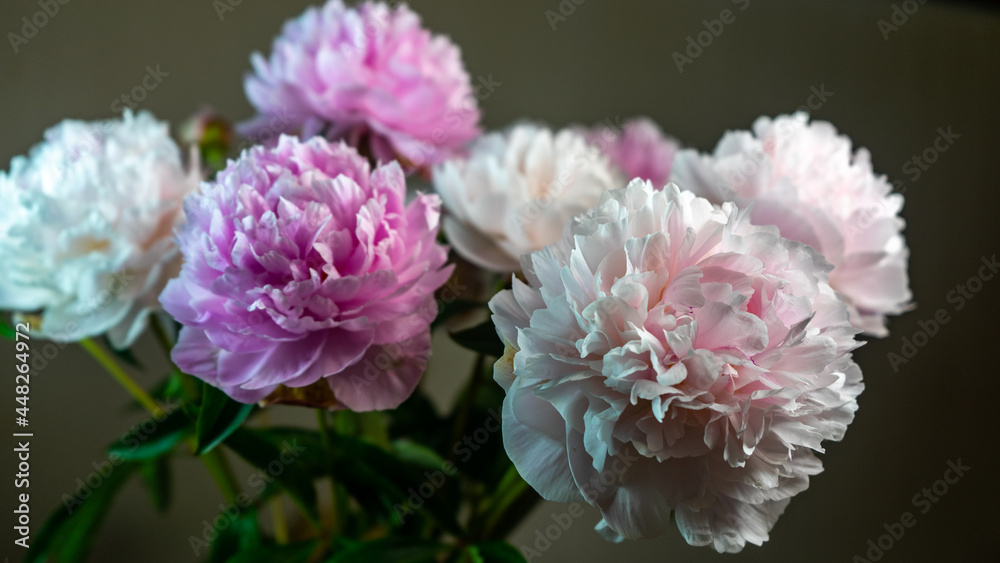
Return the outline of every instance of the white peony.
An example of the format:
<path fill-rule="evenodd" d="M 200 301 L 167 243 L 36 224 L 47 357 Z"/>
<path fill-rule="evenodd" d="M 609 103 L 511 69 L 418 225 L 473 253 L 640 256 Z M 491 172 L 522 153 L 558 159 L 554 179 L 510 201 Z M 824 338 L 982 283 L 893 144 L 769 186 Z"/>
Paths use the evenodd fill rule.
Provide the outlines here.
<path fill-rule="evenodd" d="M 912 297 L 907 276 L 908 249 L 901 233 L 905 222 L 898 216 L 903 204 L 903 195 L 895 194 L 885 176 L 874 175 L 868 151 L 860 149 L 853 153 L 851 141 L 826 122 L 810 122 L 806 114 L 798 113 L 792 116 L 781 116 L 773 120 L 762 116 L 753 124 L 753 132 L 729 132 L 720 140 L 712 155 L 701 155 L 692 150 L 679 150 L 674 161 L 671 180 L 714 203 L 733 201 L 741 208 L 750 207 L 752 223 L 777 226 L 784 237 L 808 244 L 821 253 L 835 267 L 830 274 L 830 284 L 846 302 L 854 325 L 870 335 L 887 336 L 886 315 L 898 314 L 908 309 Z"/>
<path fill-rule="evenodd" d="M 434 169 L 433 180 L 447 210 L 443 225 L 450 244 L 466 259 L 484 268 L 500 272 L 511 272 L 519 269 L 519 256 L 557 241 L 567 220 L 595 205 L 603 193 L 614 187 L 624 185 L 624 179 L 616 172 L 605 155 L 578 131 L 567 129 L 555 133 L 539 125 L 527 123 L 514 126 L 506 132 L 485 135 L 474 143 L 467 158 L 450 160 Z"/>
<path fill-rule="evenodd" d="M 546 499 L 565 502 L 585 500 L 603 512 L 598 529 L 607 539 L 656 537 L 670 529 L 672 511 L 684 539 L 692 545 L 710 545 L 720 552 L 738 552 L 748 543 L 761 544 L 792 497 L 807 488 L 810 476 L 821 472 L 822 440 L 840 440 L 852 420 L 863 384 L 850 352 L 857 346 L 845 307 L 825 281 L 829 265 L 810 247 L 780 237 L 774 227 L 756 227 L 730 202 L 719 208 L 671 184 L 661 191 L 636 179 L 626 188 L 608 192 L 596 208 L 569 223 L 562 240 L 522 259 L 527 284 L 514 277 L 512 289 L 500 292 L 490 302 L 494 321 L 507 349 L 495 366 L 494 378 L 506 391 L 502 415 L 504 447 L 523 478 Z"/>
<path fill-rule="evenodd" d="M 106 332 L 114 347 L 128 348 L 141 332 L 149 313 L 159 308 L 158 297 L 167 280 L 178 273 L 181 259 L 173 239 L 173 230 L 182 218 L 182 198 L 196 188 L 200 179 L 196 165 L 186 172 L 178 146 L 169 138 L 168 127 L 145 112 L 135 115 L 127 110 L 122 120 L 98 122 L 65 121 L 45 132 L 45 140 L 31 149 L 30 155 L 14 157 L 9 173 L 0 173 L 0 253 L 5 261 L 0 273 L 0 309 L 40 315 L 40 326 L 32 326 L 33 332 L 57 341 L 74 341 Z"/>

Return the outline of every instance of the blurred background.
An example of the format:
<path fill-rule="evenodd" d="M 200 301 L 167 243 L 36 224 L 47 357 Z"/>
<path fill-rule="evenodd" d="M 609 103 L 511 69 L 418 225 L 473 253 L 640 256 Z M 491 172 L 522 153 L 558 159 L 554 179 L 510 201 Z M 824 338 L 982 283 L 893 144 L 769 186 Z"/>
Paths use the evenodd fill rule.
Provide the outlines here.
<path fill-rule="evenodd" d="M 747 129 L 755 118 L 807 108 L 815 118 L 829 120 L 872 154 L 876 171 L 887 174 L 905 194 L 911 282 L 917 309 L 892 321 L 890 338 L 871 341 L 856 353 L 868 386 L 845 442 L 828 444 L 824 472 L 795 498 L 763 547 L 747 546 L 740 561 L 865 561 L 953 561 L 996 561 L 1000 457 L 994 444 L 998 408 L 989 386 L 998 373 L 1000 278 L 981 266 L 999 252 L 997 166 L 1000 149 L 1000 14 L 988 3 L 726 0 L 673 2 L 586 0 L 412 1 L 430 29 L 450 36 L 460 46 L 473 81 L 492 84 L 482 104 L 485 128 L 500 128 L 519 118 L 543 119 L 556 127 L 647 115 L 687 145 L 709 151 L 726 129 Z M 40 7 L 36 0 L 2 0 L 0 28 L 7 38 L 0 47 L 0 158 L 4 165 L 40 140 L 44 129 L 65 118 L 100 119 L 119 114 L 121 96 L 141 84 L 151 66 L 163 78 L 137 105 L 176 125 L 207 103 L 236 121 L 252 115 L 241 85 L 253 50 L 268 50 L 283 21 L 299 14 L 310 1 L 174 0 L 59 0 L 59 11 L 24 44 L 9 40 Z M 141 417 L 125 409 L 127 396 L 78 346 L 59 349 L 31 382 L 31 512 L 33 530 L 106 459 L 103 448 Z M 175 504 L 167 516 L 157 515 L 138 483 L 130 484 L 107 519 L 90 561 L 175 563 L 198 560 L 188 542 L 216 513 L 222 498 L 195 460 L 177 462 Z M 539 539 L 568 506 L 543 502 L 510 539 L 540 552 L 532 561 L 651 560 L 720 561 L 724 556 L 686 545 L 676 530 L 659 539 L 612 545 L 592 531 L 600 516 L 590 507 L 553 541 Z M 13 545 L 13 421 L 4 422 L 0 464 L 0 558 L 21 562 L 24 550 Z M 470 358 L 440 337 L 426 384 L 443 406 L 453 394 Z M 167 369 L 149 333 L 135 349 L 147 366 L 134 377 L 151 386 Z M 0 347 L 0 405 L 13 409 L 13 345 L 5 340 Z M 915 515 L 915 524 L 887 550 L 869 551 L 905 511 Z M 735 17 L 700 51 L 688 45 L 728 8 Z M 304 414 L 291 407 L 274 409 L 271 421 L 296 423 Z M 956 482 L 940 487 L 950 462 L 971 468 Z M 949 321 L 933 331 L 929 324 L 943 308 Z M 913 356 L 893 366 L 890 353 Z M 920 500 L 926 487 L 936 502 Z M 950 144 L 935 140 L 947 132 Z"/>

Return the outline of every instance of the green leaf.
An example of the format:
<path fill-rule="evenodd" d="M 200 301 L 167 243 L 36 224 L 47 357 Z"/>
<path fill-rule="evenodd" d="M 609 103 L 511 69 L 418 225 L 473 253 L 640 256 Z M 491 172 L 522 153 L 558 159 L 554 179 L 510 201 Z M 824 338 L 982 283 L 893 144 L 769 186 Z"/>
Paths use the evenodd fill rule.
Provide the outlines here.
<path fill-rule="evenodd" d="M 304 433 L 300 436 L 260 429 L 239 428 L 228 437 L 226 445 L 251 464 L 263 472 L 262 478 L 266 483 L 271 480 L 289 494 L 314 525 L 318 526 L 319 518 L 316 508 L 316 490 L 314 484 L 316 465 L 310 464 L 308 458 L 320 456 L 320 463 L 326 461 L 322 443 L 316 433 Z"/>
<path fill-rule="evenodd" d="M 334 435 L 332 447 L 334 477 L 368 510 L 379 510 L 397 525 L 402 525 L 415 514 L 421 514 L 431 518 L 446 530 L 460 536 L 463 530 L 456 520 L 458 483 L 453 471 L 451 477 L 441 468 L 429 470 L 416 468 L 376 446 L 349 436 Z M 423 487 L 425 491 L 429 489 L 429 494 L 422 494 L 418 491 Z"/>
<path fill-rule="evenodd" d="M 485 322 L 470 328 L 460 331 L 450 333 L 451 338 L 461 346 L 476 352 L 499 358 L 504 355 L 504 345 L 497 333 L 494 323 L 491 319 L 487 319 Z"/>
<path fill-rule="evenodd" d="M 225 529 L 219 530 L 218 535 L 212 544 L 208 563 L 223 563 L 241 553 L 256 551 L 261 545 L 257 514 L 256 510 L 248 509 L 240 513 Z"/>
<path fill-rule="evenodd" d="M 204 383 L 202 395 L 202 401 L 198 415 L 196 431 L 197 443 L 195 454 L 200 455 L 210 451 L 240 427 L 254 409 L 255 405 L 239 403 L 230 398 L 222 390 Z"/>
<path fill-rule="evenodd" d="M 310 556 L 317 550 L 317 542 L 312 540 L 286 545 L 271 544 L 264 546 L 260 546 L 248 551 L 244 551 L 226 560 L 226 563 L 305 563 L 310 560 Z"/>
<path fill-rule="evenodd" d="M 169 458 L 165 457 L 160 457 L 142 464 L 140 475 L 146 488 L 150 495 L 156 510 L 161 513 L 165 513 L 170 503 L 172 491 L 171 473 L 169 463 Z"/>
<path fill-rule="evenodd" d="M 167 454 L 182 440 L 192 432 L 192 421 L 180 408 L 168 414 L 162 421 L 158 421 L 154 418 L 149 418 L 131 428 L 117 441 L 110 445 L 108 449 L 109 455 L 116 455 L 127 461 L 149 460 Z M 154 423 L 151 431 L 146 423 L 150 421 Z"/>
<path fill-rule="evenodd" d="M 493 540 L 469 546 L 468 550 L 470 555 L 476 563 L 526 563 L 524 556 L 514 547 L 508 543 L 500 540 Z"/>
<path fill-rule="evenodd" d="M 404 439 L 393 442 L 393 450 L 396 456 L 404 461 L 421 467 L 435 469 L 439 469 L 444 465 L 445 461 L 437 452 L 423 445 L 409 440 Z"/>
<path fill-rule="evenodd" d="M 139 464 L 126 462 L 116 467 L 96 488 L 88 489 L 86 499 L 78 495 L 64 497 L 64 506 L 56 509 L 44 524 L 33 541 L 25 559 L 25 563 L 42 563 L 48 561 L 70 562 L 84 560 L 101 524 L 117 494 L 135 471 L 139 469 Z"/>
<path fill-rule="evenodd" d="M 420 538 L 387 538 L 360 544 L 352 548 L 340 551 L 328 563 L 368 563 L 372 562 L 387 563 L 433 563 L 437 561 L 437 556 L 450 548 L 447 544 Z"/>

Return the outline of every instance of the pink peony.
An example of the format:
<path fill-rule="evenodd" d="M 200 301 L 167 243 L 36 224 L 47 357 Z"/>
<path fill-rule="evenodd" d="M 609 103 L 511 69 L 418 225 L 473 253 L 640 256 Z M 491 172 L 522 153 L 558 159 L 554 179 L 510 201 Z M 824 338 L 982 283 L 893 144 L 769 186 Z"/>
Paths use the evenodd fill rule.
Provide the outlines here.
<path fill-rule="evenodd" d="M 502 418 L 505 449 L 524 479 L 546 499 L 565 502 L 584 500 L 600 509 L 604 518 L 597 529 L 609 539 L 653 537 L 668 531 L 672 510 L 682 534 L 691 545 L 712 545 L 718 552 L 739 552 L 747 542 L 760 545 L 792 497 L 807 488 L 810 477 L 823 469 L 814 451 L 822 452 L 821 440 L 840 440 L 853 417 L 863 385 L 850 351 L 857 346 L 845 307 L 826 282 L 829 265 L 808 246 L 781 238 L 775 228 L 754 226 L 730 202 L 719 208 L 671 184 L 662 190 L 635 179 L 627 188 L 608 192 L 597 207 L 570 222 L 561 241 L 522 259 L 527 284 L 517 279 L 490 302 L 493 318 L 507 349 L 495 367 L 495 378 L 506 391 Z"/>
<path fill-rule="evenodd" d="M 901 232 L 905 223 L 899 216 L 904 196 L 891 193 L 891 186 L 885 177 L 873 174 L 869 153 L 864 148 L 852 153 L 851 141 L 826 122 L 809 122 L 806 113 L 772 119 L 762 117 L 753 124 L 753 132 L 729 132 L 721 139 L 712 155 L 701 155 L 691 150 L 681 150 L 675 159 L 672 181 L 715 203 L 732 200 L 740 207 L 751 207 L 751 220 L 756 224 L 777 226 L 783 236 L 812 246 L 834 266 L 828 281 L 847 304 L 853 324 L 870 335 L 887 336 L 886 316 L 906 311 L 912 298 L 907 277 L 908 250 Z"/>
<path fill-rule="evenodd" d="M 652 182 L 655 187 L 661 188 L 668 182 L 675 153 L 679 147 L 679 143 L 674 139 L 666 136 L 657 124 L 648 118 L 642 117 L 629 120 L 622 126 L 598 126 L 584 131 L 588 141 L 602 150 L 627 179 L 638 178 Z"/>
<path fill-rule="evenodd" d="M 332 145 L 317 136 L 305 143 L 284 135 L 273 149 L 258 147 L 246 152 L 185 202 L 187 224 L 177 233 L 185 262 L 179 278 L 172 279 L 160 297 L 165 309 L 184 325 L 172 356 L 179 367 L 244 402 L 260 401 L 275 391 L 298 398 L 298 402 L 361 410 L 393 409 L 411 394 L 423 371 L 430 352 L 429 324 L 437 312 L 432 293 L 445 282 L 452 268 L 445 268 L 446 248 L 436 243 L 440 204 L 436 195 L 419 195 L 409 205 L 404 204 L 405 181 L 397 162 L 370 171 L 367 161 L 345 144 Z M 326 381 L 309 389 L 309 401 L 287 390 L 315 385 L 322 379 Z"/>
<path fill-rule="evenodd" d="M 343 139 L 356 147 L 366 146 L 383 163 L 398 158 L 419 167 L 438 163 L 480 133 L 477 127 L 480 113 L 457 47 L 443 36 L 433 36 L 421 26 L 420 18 L 404 4 L 392 9 L 384 3 L 365 2 L 354 8 L 345 7 L 341 0 L 331 0 L 320 9 L 314 7 L 285 24 L 282 35 L 275 40 L 270 60 L 255 52 L 252 60 L 255 72 L 245 78 L 246 95 L 261 115 L 243 128 L 243 132 L 260 140 L 279 131 L 298 131 L 304 138 L 319 133 L 331 139 Z"/>

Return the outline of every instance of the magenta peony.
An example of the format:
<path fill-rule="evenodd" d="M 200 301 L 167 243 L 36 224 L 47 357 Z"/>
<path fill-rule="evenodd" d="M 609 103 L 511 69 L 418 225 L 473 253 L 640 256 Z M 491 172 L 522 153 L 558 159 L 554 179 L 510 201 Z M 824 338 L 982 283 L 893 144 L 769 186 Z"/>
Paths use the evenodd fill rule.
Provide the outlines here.
<path fill-rule="evenodd" d="M 886 315 L 904 313 L 911 300 L 907 273 L 908 249 L 901 233 L 905 222 L 898 216 L 903 204 L 903 195 L 894 194 L 886 177 L 873 174 L 869 153 L 864 148 L 852 153 L 852 142 L 827 122 L 809 122 L 805 113 L 773 119 L 762 117 L 753 124 L 753 132 L 729 132 L 721 139 L 712 155 L 701 155 L 691 150 L 678 151 L 671 178 L 680 185 L 713 202 L 734 201 L 739 207 L 751 207 L 751 220 L 756 224 L 777 226 L 783 236 L 812 246 L 834 266 L 828 280 L 847 305 L 854 325 L 870 335 L 887 336 Z"/>
<path fill-rule="evenodd" d="M 584 130 L 587 140 L 602 150 L 608 157 L 613 165 L 628 179 L 638 178 L 652 182 L 655 187 L 662 188 L 669 180 L 672 165 L 679 143 L 674 139 L 666 136 L 657 124 L 647 117 L 632 118 L 621 126 L 612 125 L 598 126 Z"/>
<path fill-rule="evenodd" d="M 570 222 L 561 241 L 522 259 L 527 284 L 517 279 L 490 302 L 494 322 L 507 348 L 495 366 L 495 378 L 506 391 L 502 418 L 505 449 L 524 479 L 546 499 L 567 502 L 583 499 L 600 509 L 604 518 L 597 528 L 608 539 L 653 537 L 668 531 L 671 511 L 684 538 L 692 545 L 710 545 L 720 552 L 737 552 L 748 542 L 760 545 L 788 503 L 823 467 L 813 451 L 822 451 L 821 440 L 841 440 L 857 407 L 856 398 L 862 390 L 861 373 L 849 352 L 857 346 L 845 307 L 826 282 L 829 265 L 808 246 L 781 238 L 774 227 L 756 227 L 731 202 L 717 208 L 672 184 L 661 190 L 635 179 L 627 188 L 608 192 L 597 207 Z"/>
<path fill-rule="evenodd" d="M 290 394 L 303 403 L 363 411 L 393 408 L 409 396 L 422 374 L 430 352 L 429 324 L 436 314 L 433 292 L 445 282 L 452 268 L 445 266 L 446 248 L 435 242 L 440 212 L 437 195 L 419 195 L 408 205 L 404 203 L 405 185 L 402 169 L 395 162 L 370 172 L 368 163 L 352 148 L 315 137 L 306 143 L 284 135 L 273 149 L 258 147 L 246 152 L 184 202 L 187 222 L 177 235 L 185 261 L 181 274 L 170 282 L 160 297 L 165 309 L 184 325 L 172 355 L 178 366 L 243 402 L 258 402 L 277 390 L 278 401 L 287 390 L 312 386 L 306 396 Z"/>
<path fill-rule="evenodd" d="M 275 40 L 269 60 L 255 52 L 252 61 L 256 72 L 245 79 L 246 94 L 260 115 L 241 130 L 261 142 L 278 131 L 297 132 L 305 137 L 320 133 L 331 139 L 341 139 L 366 150 L 383 162 L 399 158 L 409 165 L 424 167 L 441 161 L 478 135 L 479 109 L 457 47 L 443 36 L 433 36 L 421 26 L 420 18 L 404 4 L 392 9 L 384 3 L 365 2 L 354 8 L 345 7 L 341 0 L 331 0 L 321 8 L 310 8 L 298 18 L 285 23 L 282 35 Z"/>

